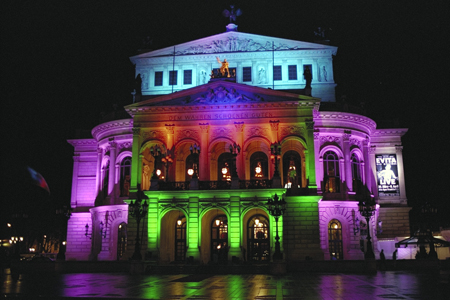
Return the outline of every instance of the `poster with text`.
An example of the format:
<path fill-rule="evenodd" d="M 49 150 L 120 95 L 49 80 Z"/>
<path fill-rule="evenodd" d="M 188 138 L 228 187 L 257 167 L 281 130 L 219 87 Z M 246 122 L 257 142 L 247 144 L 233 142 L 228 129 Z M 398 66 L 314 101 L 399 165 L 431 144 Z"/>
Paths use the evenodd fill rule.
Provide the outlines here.
<path fill-rule="evenodd" d="M 399 196 L 400 194 L 399 188 L 398 171 L 396 154 L 377 154 L 375 155 L 377 174 L 377 180 L 378 190 L 379 196 Z"/>

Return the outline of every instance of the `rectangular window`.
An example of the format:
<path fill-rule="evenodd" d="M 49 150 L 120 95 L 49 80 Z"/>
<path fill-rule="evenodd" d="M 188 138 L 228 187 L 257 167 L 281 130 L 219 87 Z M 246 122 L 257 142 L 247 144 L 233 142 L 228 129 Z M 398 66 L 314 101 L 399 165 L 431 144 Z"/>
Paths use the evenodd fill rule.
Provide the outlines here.
<path fill-rule="evenodd" d="M 295 65 L 290 65 L 289 64 L 288 69 L 289 80 L 297 80 L 297 66 Z"/>
<path fill-rule="evenodd" d="M 243 67 L 243 82 L 250 82 L 252 81 L 251 70 L 253 68 L 249 67 Z"/>
<path fill-rule="evenodd" d="M 163 72 L 161 71 L 159 72 L 155 72 L 155 80 L 154 85 L 157 86 L 162 86 L 163 84 Z"/>
<path fill-rule="evenodd" d="M 177 71 L 169 71 L 169 85 L 177 85 Z"/>
<path fill-rule="evenodd" d="M 273 79 L 276 80 L 282 80 L 282 66 L 273 66 Z"/>
<path fill-rule="evenodd" d="M 183 84 L 186 85 L 192 84 L 192 70 L 184 70 L 184 75 Z"/>

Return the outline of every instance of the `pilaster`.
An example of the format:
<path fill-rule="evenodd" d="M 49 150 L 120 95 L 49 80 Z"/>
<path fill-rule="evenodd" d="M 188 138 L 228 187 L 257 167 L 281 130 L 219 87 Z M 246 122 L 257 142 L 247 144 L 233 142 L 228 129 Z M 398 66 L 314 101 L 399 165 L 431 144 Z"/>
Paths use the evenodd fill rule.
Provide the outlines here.
<path fill-rule="evenodd" d="M 320 150 L 319 145 L 318 135 L 317 137 L 317 141 L 314 131 L 314 122 L 312 121 L 308 121 L 304 123 L 306 124 L 306 126 L 308 153 L 308 165 L 307 174 L 308 184 L 308 188 L 317 188 L 315 162 L 315 149 L 316 145 Z M 320 165 L 317 169 L 321 169 Z"/>
<path fill-rule="evenodd" d="M 188 245 L 187 254 L 186 254 L 188 258 L 192 256 L 194 259 L 194 261 L 200 261 L 200 239 L 201 229 L 199 225 L 199 197 L 190 197 L 188 207 L 188 216 L 189 214 L 188 223 L 188 231 L 187 235 L 188 239 Z"/>
<path fill-rule="evenodd" d="M 137 190 L 137 186 L 138 182 L 140 185 L 142 175 L 139 171 L 141 167 L 139 167 L 139 164 L 142 164 L 142 160 L 141 162 L 139 158 L 140 144 L 140 127 L 136 127 L 132 128 L 133 133 L 132 152 L 131 181 L 131 185 L 130 190 Z"/>

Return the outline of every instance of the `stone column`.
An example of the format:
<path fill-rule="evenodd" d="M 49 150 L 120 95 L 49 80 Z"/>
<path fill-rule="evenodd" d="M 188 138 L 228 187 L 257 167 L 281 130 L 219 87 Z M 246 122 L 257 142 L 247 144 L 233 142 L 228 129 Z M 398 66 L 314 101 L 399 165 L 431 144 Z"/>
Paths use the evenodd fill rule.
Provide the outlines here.
<path fill-rule="evenodd" d="M 201 131 L 201 138 L 200 145 L 201 149 L 199 157 L 199 180 L 204 181 L 209 181 L 210 179 L 209 173 L 208 148 L 209 143 L 208 142 L 209 124 L 207 123 L 201 123 L 199 124 Z"/>
<path fill-rule="evenodd" d="M 96 196 L 102 189 L 102 169 L 101 171 L 103 155 L 103 150 L 102 148 L 98 148 L 97 151 L 97 161 L 96 180 Z"/>
<path fill-rule="evenodd" d="M 238 258 L 242 261 L 243 259 L 241 249 L 241 233 L 240 228 L 241 230 L 240 217 L 240 196 L 230 196 L 230 218 L 228 221 L 228 240 L 230 247 L 229 246 L 228 260 L 232 260 L 233 256 Z"/>
<path fill-rule="evenodd" d="M 188 247 L 187 252 L 187 258 L 192 256 L 195 262 L 200 262 L 200 240 L 201 230 L 199 218 L 199 197 L 189 197 L 188 212 L 189 217 L 188 219 L 189 225 L 188 223 L 187 242 Z"/>
<path fill-rule="evenodd" d="M 112 140 L 110 143 L 110 160 L 109 173 L 108 192 L 108 196 L 115 196 L 111 193 L 113 193 L 115 181 L 115 169 L 116 153 L 116 149 L 117 143 Z"/>
<path fill-rule="evenodd" d="M 234 122 L 235 127 L 236 131 L 236 142 L 240 147 L 241 145 L 241 152 L 236 158 L 236 165 L 238 176 L 240 180 L 244 180 L 245 178 L 245 172 L 244 155 L 243 151 L 244 135 L 244 122 Z"/>
<path fill-rule="evenodd" d="M 397 163 L 398 177 L 400 192 L 400 198 L 405 205 L 407 200 L 406 195 L 405 185 L 404 174 L 403 157 L 402 152 L 403 146 L 398 146 L 397 144 L 396 149 Z"/>
<path fill-rule="evenodd" d="M 378 197 L 377 176 L 376 178 L 376 164 L 375 160 L 376 146 L 372 146 L 368 148 L 368 151 L 369 161 L 366 165 L 367 182 L 367 186 L 371 192 L 372 192 L 375 197 Z"/>
<path fill-rule="evenodd" d="M 320 149 L 319 135 L 314 133 L 314 121 L 306 121 L 306 134 L 307 132 L 306 140 L 308 148 L 307 168 L 308 188 L 316 188 L 321 189 L 317 185 L 316 178 L 315 148 Z M 323 166 L 318 166 L 317 170 L 321 170 Z M 323 176 L 322 177 L 320 180 L 322 180 Z"/>
<path fill-rule="evenodd" d="M 344 132 L 343 137 L 343 144 L 344 164 L 344 168 L 345 176 L 343 179 L 345 180 L 347 191 L 353 191 L 353 179 L 351 166 L 350 145 L 350 141 L 351 133 L 349 132 Z"/>
<path fill-rule="evenodd" d="M 138 165 L 143 163 L 142 162 L 139 157 L 140 153 L 140 127 L 136 127 L 132 128 L 133 133 L 132 152 L 132 156 L 131 177 L 131 183 L 130 192 L 137 189 L 137 184 L 142 182 L 141 181 L 142 175 L 140 172 L 141 167 Z"/>
<path fill-rule="evenodd" d="M 72 182 L 71 201 L 71 207 L 74 208 L 77 206 L 77 196 L 78 186 L 77 188 L 78 178 L 79 162 L 80 158 L 79 154 L 75 154 L 73 157 L 74 162 L 73 169 Z M 91 204 L 94 205 L 94 203 Z"/>

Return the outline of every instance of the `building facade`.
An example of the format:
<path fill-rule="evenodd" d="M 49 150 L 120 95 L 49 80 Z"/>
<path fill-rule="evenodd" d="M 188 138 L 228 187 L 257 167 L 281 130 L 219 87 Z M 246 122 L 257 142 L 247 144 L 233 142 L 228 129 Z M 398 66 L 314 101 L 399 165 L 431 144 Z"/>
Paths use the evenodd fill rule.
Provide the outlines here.
<path fill-rule="evenodd" d="M 394 251 L 394 241 L 409 235 L 409 220 L 403 168 L 401 137 L 408 131 L 402 128 L 378 129 L 375 121 L 361 114 L 327 109 L 326 103 L 335 103 L 332 57 L 337 51 L 336 47 L 237 32 L 234 24 L 229 24 L 225 33 L 131 57 L 139 85 L 133 93 L 133 103 L 124 107 L 129 117 L 105 122 L 92 129 L 92 138 L 68 140 L 74 148 L 74 163 L 71 205 L 74 210 L 69 221 L 66 258 L 70 260 L 114 260 L 129 259 L 133 253 L 138 224 L 128 210 L 140 187 L 147 198 L 148 212 L 141 224 L 142 255 L 163 264 L 172 262 L 225 263 L 232 261 L 263 263 L 270 261 L 274 251 L 276 224 L 267 207 L 268 199 L 276 195 L 286 200 L 286 210 L 278 223 L 281 248 L 286 261 L 344 259 L 363 259 L 368 227 L 376 253 L 383 248 L 387 254 Z M 367 190 L 376 202 L 376 210 L 368 225 L 358 210 L 358 201 L 368 197 Z"/>

